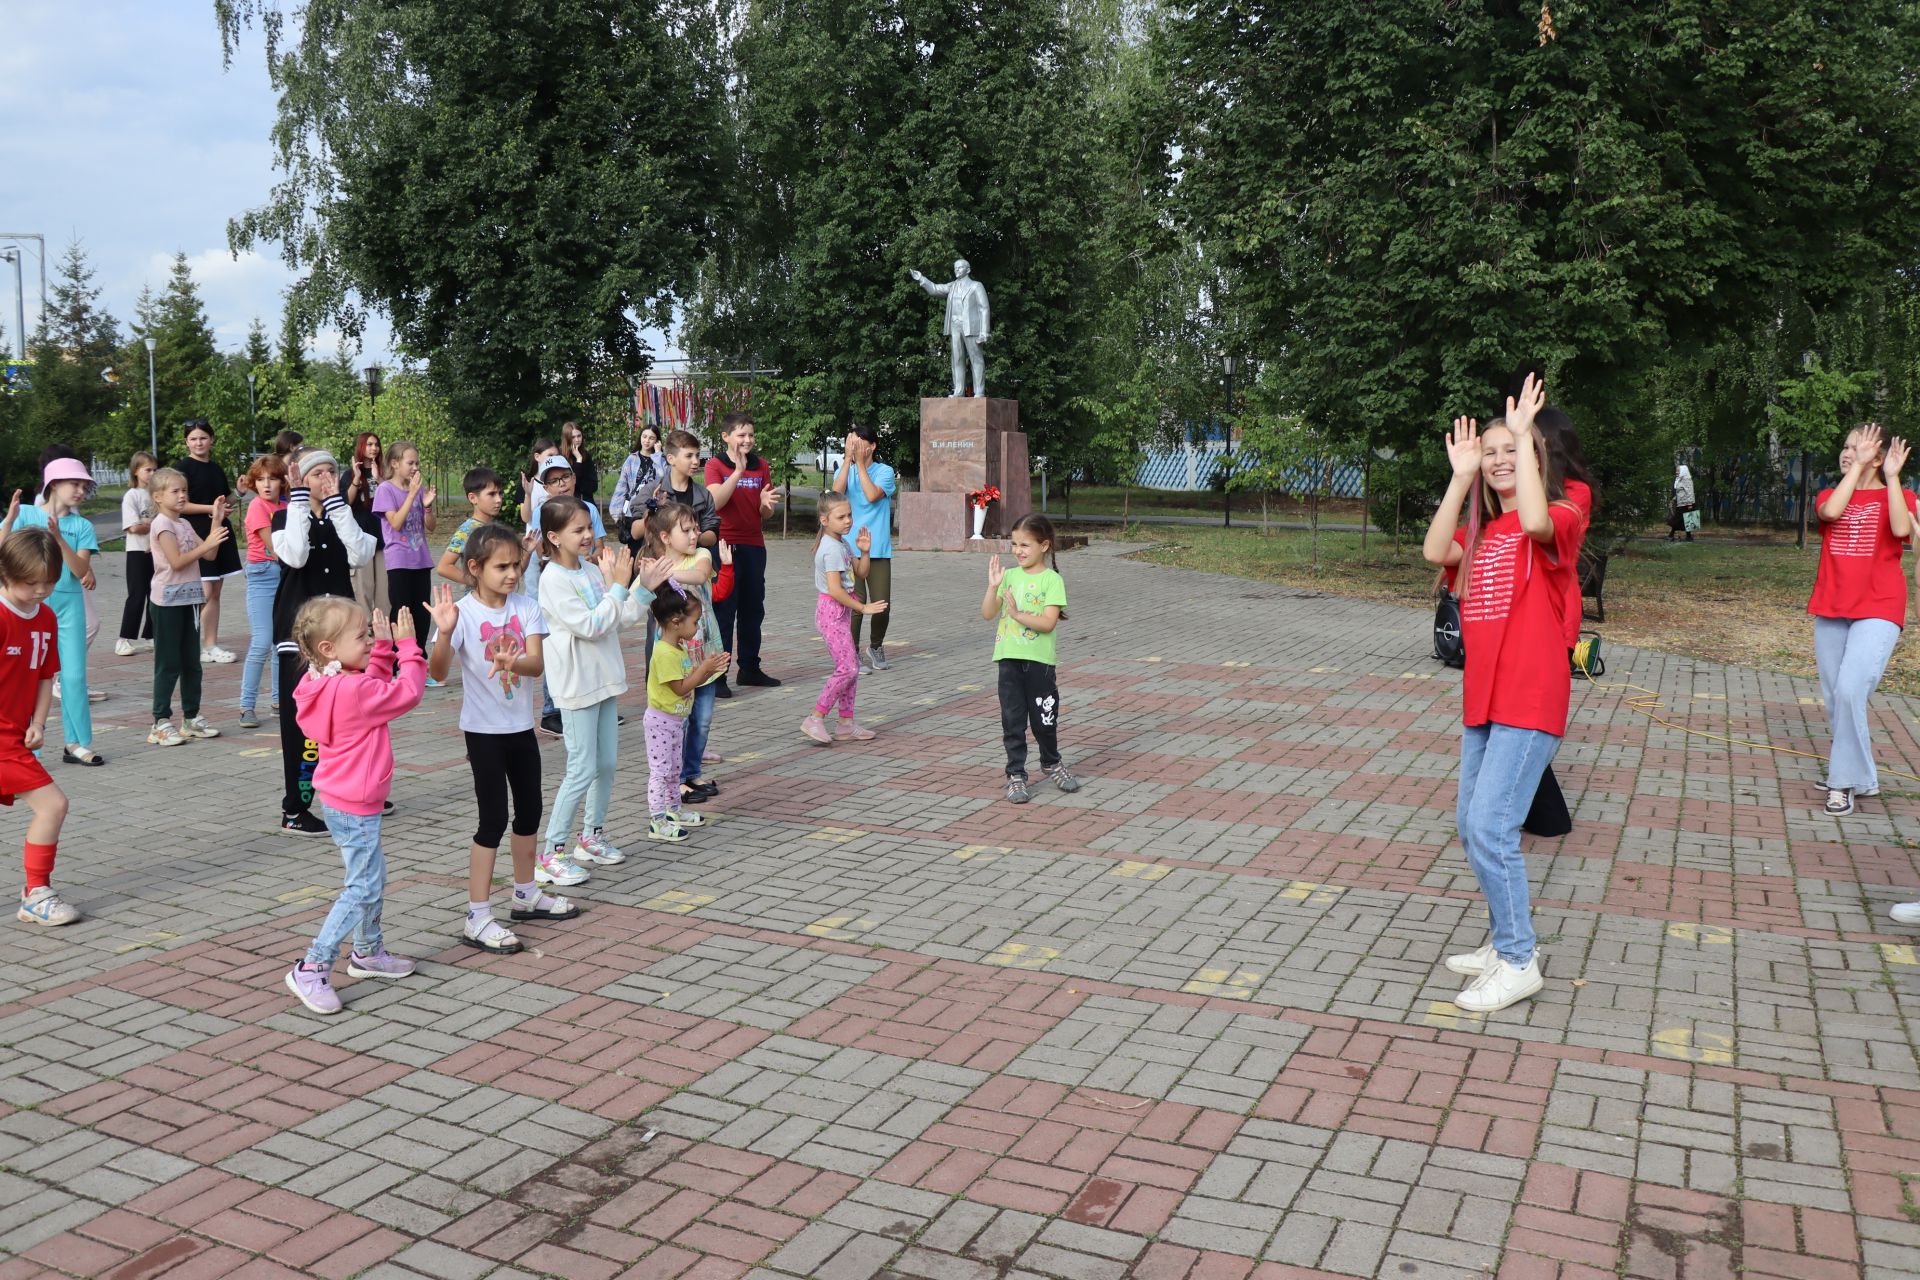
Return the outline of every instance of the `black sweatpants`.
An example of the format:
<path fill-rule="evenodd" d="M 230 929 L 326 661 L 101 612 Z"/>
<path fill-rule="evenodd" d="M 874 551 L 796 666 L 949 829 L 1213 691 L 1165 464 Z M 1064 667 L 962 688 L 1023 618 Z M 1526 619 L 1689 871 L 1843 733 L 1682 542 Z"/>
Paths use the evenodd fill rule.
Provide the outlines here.
<path fill-rule="evenodd" d="M 1002 717 L 1003 739 L 1007 757 L 1006 776 L 1026 776 L 1026 734 L 1030 727 L 1037 745 L 1042 769 L 1050 768 L 1062 762 L 1056 742 L 1059 704 L 1055 667 L 1051 664 L 1028 660 L 1005 658 L 998 660 L 998 691 Z"/>
<path fill-rule="evenodd" d="M 737 545 L 733 547 L 735 575 L 733 589 L 727 600 L 715 602 L 714 607 L 723 649 L 731 653 L 736 666 L 743 672 L 758 672 L 761 666 L 761 646 L 764 619 L 768 554 L 765 546 Z"/>
<path fill-rule="evenodd" d="M 148 611 L 151 585 L 154 570 L 151 551 L 126 551 L 126 572 L 128 593 L 117 638 L 130 640 L 154 638 L 151 617 Z"/>
<path fill-rule="evenodd" d="M 314 794 L 313 779 L 318 759 L 318 745 L 299 728 L 293 692 L 305 672 L 305 663 L 295 645 L 288 640 L 277 645 L 275 657 L 279 665 L 280 688 L 282 692 L 279 720 L 285 790 L 282 803 L 283 814 L 290 816 L 310 812 Z"/>
<path fill-rule="evenodd" d="M 428 645 L 431 623 L 428 611 L 432 586 L 432 569 L 401 569 L 389 568 L 387 572 L 389 605 L 395 617 L 404 607 L 412 613 L 416 638 L 424 650 Z"/>
<path fill-rule="evenodd" d="M 541 752 L 533 729 L 515 733 L 497 734 L 467 731 L 464 735 L 479 808 L 479 823 L 472 841 L 482 848 L 497 850 L 509 822 L 508 803 L 511 794 L 513 834 L 524 837 L 538 833 L 543 812 Z"/>

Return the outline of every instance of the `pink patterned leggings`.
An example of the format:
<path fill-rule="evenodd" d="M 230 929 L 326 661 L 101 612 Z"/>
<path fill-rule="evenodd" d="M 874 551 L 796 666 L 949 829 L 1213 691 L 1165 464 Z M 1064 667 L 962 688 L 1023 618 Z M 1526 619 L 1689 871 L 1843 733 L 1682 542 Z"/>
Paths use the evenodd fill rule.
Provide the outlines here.
<path fill-rule="evenodd" d="M 649 766 L 649 810 L 655 816 L 676 812 L 682 807 L 680 788 L 683 746 L 687 723 L 687 719 L 649 706 L 643 719 Z"/>
<path fill-rule="evenodd" d="M 851 610 L 827 594 L 821 593 L 816 608 L 816 624 L 834 660 L 834 671 L 827 679 L 815 706 L 814 715 L 824 717 L 837 702 L 840 716 L 846 720 L 853 720 L 856 688 L 859 670 L 857 653 L 851 631 Z"/>

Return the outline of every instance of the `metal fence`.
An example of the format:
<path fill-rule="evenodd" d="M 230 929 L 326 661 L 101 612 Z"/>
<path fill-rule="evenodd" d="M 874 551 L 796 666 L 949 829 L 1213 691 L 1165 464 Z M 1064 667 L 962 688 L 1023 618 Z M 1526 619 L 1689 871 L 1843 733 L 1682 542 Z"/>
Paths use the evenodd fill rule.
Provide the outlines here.
<path fill-rule="evenodd" d="M 1141 487 L 1160 490 L 1198 492 L 1210 490 L 1227 460 L 1228 446 L 1223 440 L 1209 439 L 1174 449 L 1149 451 L 1137 467 L 1133 483 Z M 1337 465 L 1332 469 L 1330 484 L 1320 469 L 1310 463 L 1284 471 L 1277 492 L 1302 495 L 1319 484 L 1323 497 L 1356 498 L 1364 496 L 1365 473 L 1359 465 Z M 1236 449 L 1233 457 L 1242 460 L 1258 456 L 1244 449 Z"/>

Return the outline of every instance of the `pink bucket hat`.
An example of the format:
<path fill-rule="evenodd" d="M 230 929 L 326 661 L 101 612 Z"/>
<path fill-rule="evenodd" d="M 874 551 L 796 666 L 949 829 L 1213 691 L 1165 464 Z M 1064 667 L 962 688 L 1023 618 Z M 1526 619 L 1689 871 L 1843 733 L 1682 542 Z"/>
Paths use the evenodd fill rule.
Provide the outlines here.
<path fill-rule="evenodd" d="M 43 476 L 42 491 L 57 481 L 76 480 L 85 482 L 90 493 L 97 486 L 86 465 L 76 459 L 60 458 L 49 461 Z"/>

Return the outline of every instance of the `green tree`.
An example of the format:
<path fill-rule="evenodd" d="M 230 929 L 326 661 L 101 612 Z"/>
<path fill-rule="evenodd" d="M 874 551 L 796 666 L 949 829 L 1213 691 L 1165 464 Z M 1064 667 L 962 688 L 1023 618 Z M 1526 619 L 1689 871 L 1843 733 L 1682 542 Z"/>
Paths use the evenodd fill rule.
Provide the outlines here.
<path fill-rule="evenodd" d="M 100 306 L 100 291 L 94 282 L 94 272 L 79 241 L 70 242 L 58 265 L 48 308 L 29 348 L 34 367 L 33 390 L 22 398 L 22 427 L 34 441 L 56 440 L 109 454 L 101 434 L 122 396 L 117 386 L 104 375 L 111 368 L 119 378 L 120 342 L 117 321 Z"/>
<path fill-rule="evenodd" d="M 1190 10 L 1175 27 L 1182 177 L 1176 202 L 1187 224 L 1219 245 L 1262 353 L 1285 366 L 1289 403 L 1311 419 L 1336 422 L 1373 443 L 1402 447 L 1440 430 L 1449 414 L 1486 411 L 1519 365 L 1544 369 L 1553 399 L 1573 407 L 1584 435 L 1626 442 L 1629 459 L 1656 463 L 1601 478 L 1612 495 L 1645 488 L 1665 467 L 1641 413 L 1655 368 L 1699 351 L 1773 306 L 1784 283 L 1823 307 L 1913 257 L 1920 102 L 1906 83 L 1920 12 L 1891 0 L 1764 0 L 1734 7 L 1689 0 L 1664 5 L 1519 7 L 1476 0 L 1441 7 L 1424 0 L 1309 7 L 1241 0 Z"/>
<path fill-rule="evenodd" d="M 770 465 L 772 482 L 785 488 L 785 500 L 782 504 L 782 538 L 788 535 L 792 483 L 803 471 L 794 460 L 796 454 L 817 447 L 827 441 L 836 419 L 826 406 L 825 379 L 820 373 L 770 379 L 756 385 L 754 404 L 757 449 Z M 822 486 L 831 482 L 831 477 L 825 477 Z"/>
<path fill-rule="evenodd" d="M 1798 454 L 1802 461 L 1800 514 L 1798 544 L 1804 546 L 1808 522 L 1807 501 L 1808 479 L 1814 454 L 1826 454 L 1837 448 L 1845 427 L 1857 421 L 1861 402 L 1880 376 L 1872 371 L 1844 372 L 1825 368 L 1818 355 L 1809 354 L 1802 372 L 1779 382 L 1779 399 L 1765 423 L 1763 432 L 1783 450 Z"/>
<path fill-rule="evenodd" d="M 429 362 L 430 375 L 465 429 L 497 444 L 555 422 L 612 374 L 637 375 L 650 360 L 636 324 L 666 327 L 677 290 L 691 280 L 719 194 L 711 151 L 720 100 L 715 10 L 704 0 L 517 0 L 473 7 L 420 0 L 362 0 L 285 4 L 278 0 L 215 0 L 228 58 L 249 26 L 259 25 L 280 110 L 273 141 L 284 176 L 267 203 L 229 225 L 234 250 L 272 241 L 303 274 L 291 297 L 300 332 L 331 323 L 353 340 L 364 331 L 363 303 L 389 314 L 399 350 Z"/>
<path fill-rule="evenodd" d="M 919 399 L 947 390 L 948 341 L 941 333 L 942 309 L 907 278 L 910 267 L 944 280 L 955 257 L 965 257 L 992 297 L 993 335 L 987 347 L 989 393 L 1019 399 L 1034 453 L 1049 453 L 1057 438 L 1079 431 L 1071 401 L 1082 389 L 1095 281 L 1083 240 L 1101 211 L 1087 171 L 1094 144 L 1087 110 L 1088 66 L 1084 50 L 1053 0 L 1010 0 L 989 6 L 945 0 L 907 5 L 883 0 L 747 0 L 733 47 L 735 88 L 726 149 L 729 218 L 688 313 L 687 348 L 721 367 L 774 366 L 785 376 L 821 376 L 826 409 L 839 420 L 893 423 L 902 457 L 916 453 Z"/>

